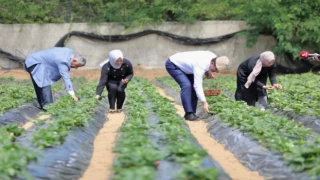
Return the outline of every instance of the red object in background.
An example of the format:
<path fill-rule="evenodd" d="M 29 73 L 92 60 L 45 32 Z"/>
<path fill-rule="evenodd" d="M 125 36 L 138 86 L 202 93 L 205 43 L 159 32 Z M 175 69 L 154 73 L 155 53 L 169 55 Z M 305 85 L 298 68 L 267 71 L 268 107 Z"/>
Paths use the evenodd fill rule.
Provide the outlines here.
<path fill-rule="evenodd" d="M 300 51 L 300 57 L 303 58 L 309 58 L 310 53 L 306 51 L 302 51 L 301 53 Z"/>
<path fill-rule="evenodd" d="M 160 164 L 159 160 L 158 162 L 157 160 L 154 164 L 157 166 L 161 165 Z"/>

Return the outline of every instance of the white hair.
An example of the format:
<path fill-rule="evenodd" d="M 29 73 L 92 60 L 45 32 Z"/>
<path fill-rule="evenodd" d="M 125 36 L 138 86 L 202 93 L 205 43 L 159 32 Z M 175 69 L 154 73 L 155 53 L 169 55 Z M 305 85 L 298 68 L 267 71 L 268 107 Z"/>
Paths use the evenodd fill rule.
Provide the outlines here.
<path fill-rule="evenodd" d="M 86 57 L 85 57 L 81 55 L 74 55 L 74 59 L 76 59 L 77 63 L 81 64 L 83 66 L 87 65 L 86 64 Z"/>

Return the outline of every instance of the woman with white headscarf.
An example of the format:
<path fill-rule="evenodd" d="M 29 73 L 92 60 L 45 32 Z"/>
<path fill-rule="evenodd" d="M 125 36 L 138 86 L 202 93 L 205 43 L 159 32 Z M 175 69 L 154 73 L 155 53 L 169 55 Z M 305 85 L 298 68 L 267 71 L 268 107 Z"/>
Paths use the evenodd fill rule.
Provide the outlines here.
<path fill-rule="evenodd" d="M 235 99 L 238 101 L 244 101 L 250 106 L 255 106 L 256 101 L 258 101 L 260 107 L 263 111 L 267 106 L 267 94 L 266 90 L 278 89 L 282 89 L 282 86 L 279 84 L 277 84 L 275 72 L 275 55 L 270 51 L 266 51 L 258 56 L 254 56 L 246 60 L 239 65 L 237 72 L 237 88 L 235 94 Z M 272 85 L 266 85 L 268 76 Z"/>
<path fill-rule="evenodd" d="M 96 89 L 96 98 L 100 98 L 101 95 L 105 87 L 107 88 L 108 92 L 108 97 L 110 108 L 109 112 L 112 113 L 118 112 L 122 112 L 122 107 L 126 96 L 125 93 L 125 89 L 127 86 L 128 82 L 132 79 L 133 75 L 133 67 L 130 61 L 123 57 L 123 53 L 119 50 L 112 50 L 109 54 L 109 58 L 107 62 L 102 66 L 101 71 L 101 75 L 99 83 Z M 116 108 L 115 106 L 116 103 Z"/>

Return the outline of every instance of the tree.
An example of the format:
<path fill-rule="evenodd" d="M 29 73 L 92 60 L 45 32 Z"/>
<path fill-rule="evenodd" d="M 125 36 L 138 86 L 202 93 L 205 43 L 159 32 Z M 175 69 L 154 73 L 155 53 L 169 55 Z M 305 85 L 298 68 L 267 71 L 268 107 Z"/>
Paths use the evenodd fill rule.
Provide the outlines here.
<path fill-rule="evenodd" d="M 319 13 L 320 5 L 320 1 L 308 0 L 251 0 L 248 4 L 242 4 L 239 8 L 242 10 L 237 15 L 239 19 L 244 19 L 248 24 L 254 28 L 249 35 L 255 37 L 261 33 L 274 36 L 278 42 L 274 49 L 275 53 L 281 54 L 286 53 L 292 55 L 293 59 L 298 59 L 299 52 L 303 49 L 316 50 L 320 50 L 320 18 Z M 255 38 L 251 38 L 252 41 Z"/>
<path fill-rule="evenodd" d="M 62 21 L 64 20 L 57 16 L 56 17 L 54 11 L 59 8 L 57 8 L 59 4 L 59 0 L 44 1 L 40 0 L 0 0 L 0 23 L 4 24 L 21 23 L 21 24 L 26 23 L 51 23 L 64 22 Z"/>

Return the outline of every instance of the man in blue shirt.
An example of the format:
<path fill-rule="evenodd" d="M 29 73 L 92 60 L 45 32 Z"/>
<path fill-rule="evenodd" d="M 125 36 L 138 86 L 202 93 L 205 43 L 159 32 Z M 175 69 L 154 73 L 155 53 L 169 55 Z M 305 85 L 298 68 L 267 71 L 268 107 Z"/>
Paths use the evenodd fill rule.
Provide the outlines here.
<path fill-rule="evenodd" d="M 80 55 L 75 55 L 71 49 L 63 47 L 64 48 L 56 47 L 50 49 L 32 53 L 28 55 L 25 64 L 25 68 L 30 74 L 33 83 L 37 98 L 39 104 L 41 109 L 45 111 L 44 106 L 53 102 L 51 87 L 52 84 L 62 78 L 65 84 L 65 88 L 72 97 L 74 101 L 79 101 L 73 90 L 71 79 L 69 73 L 71 67 L 76 69 L 79 67 L 85 66 L 86 62 L 86 58 Z"/>

